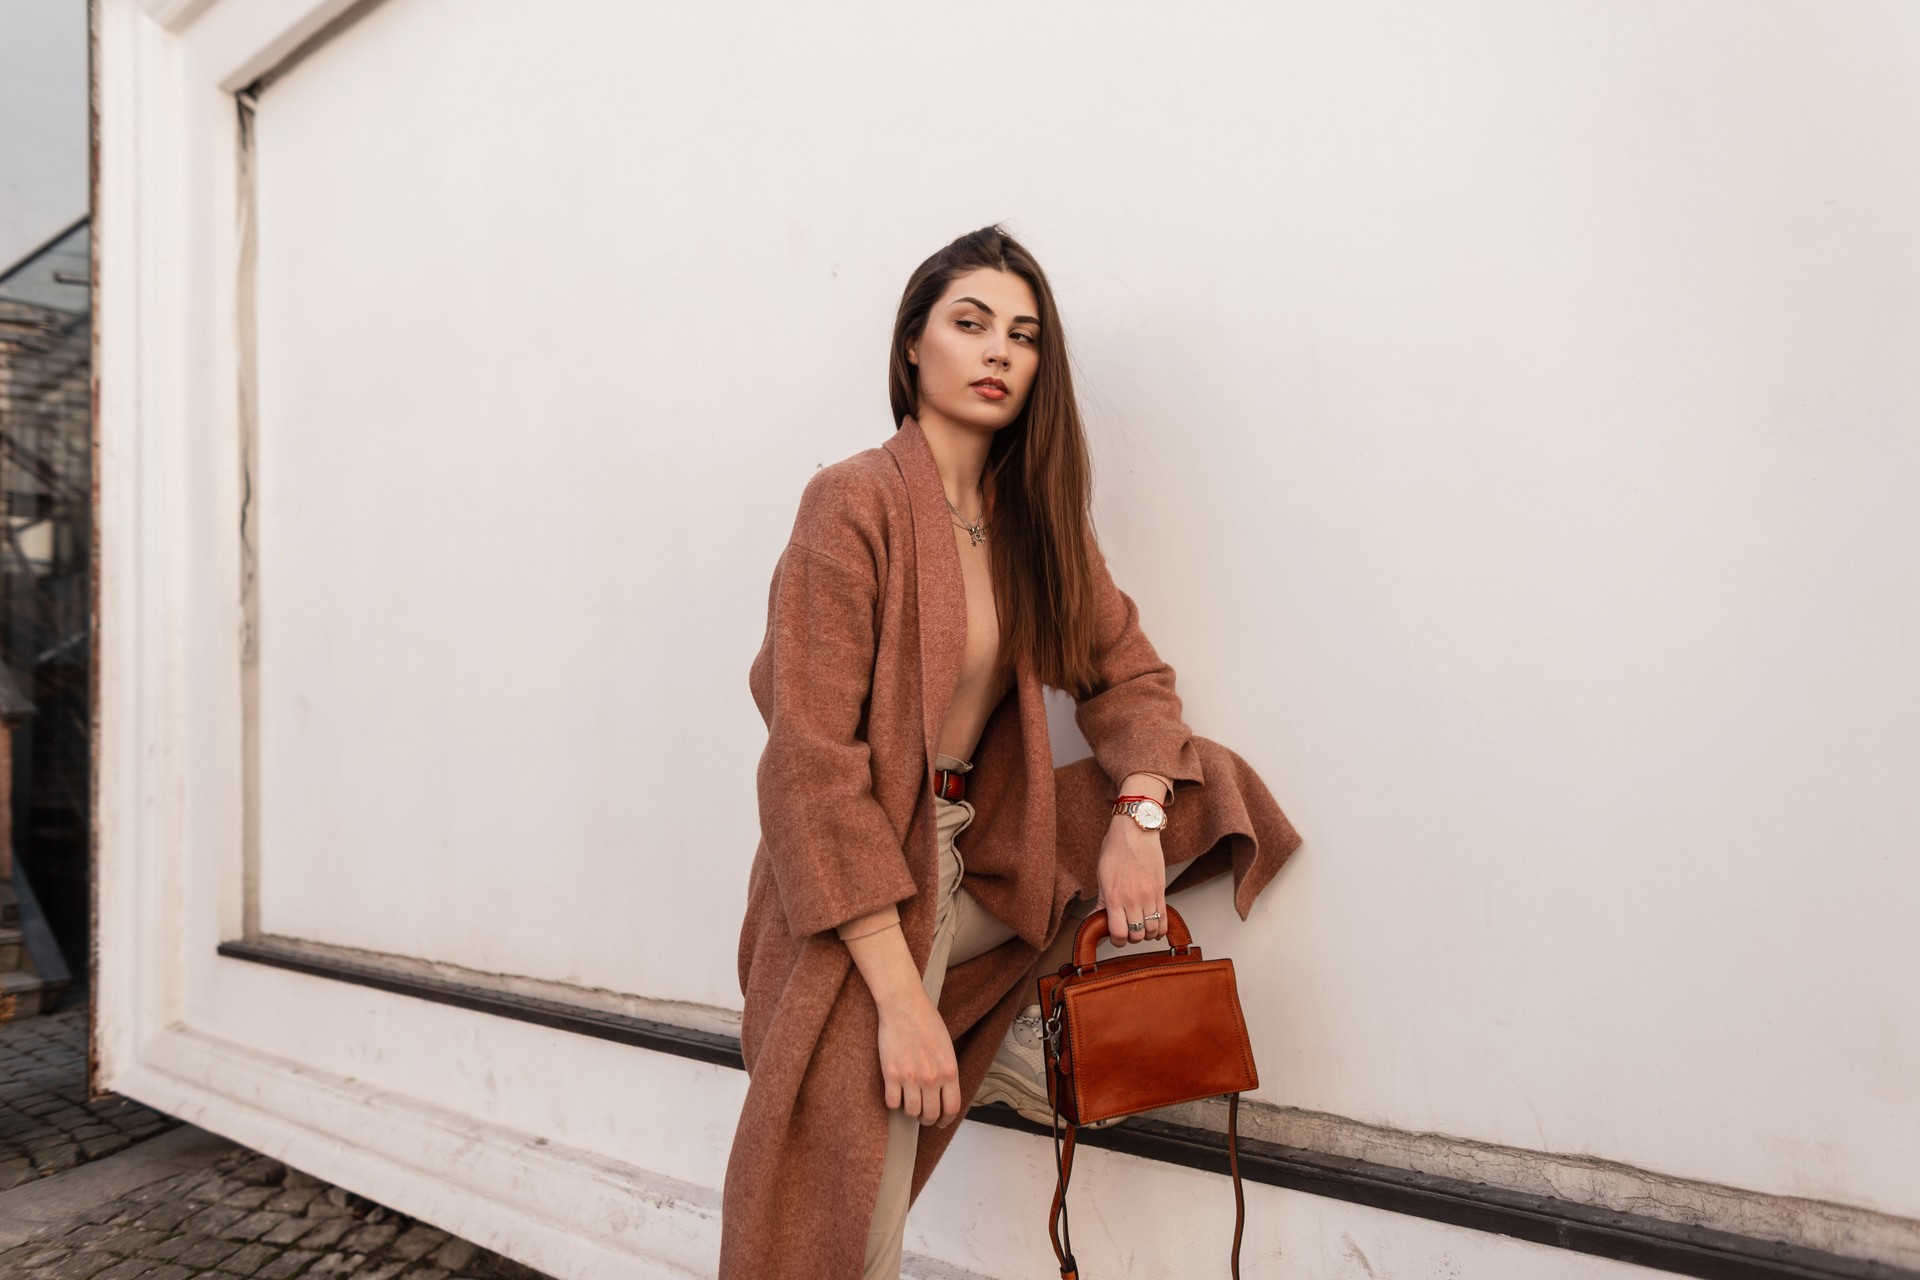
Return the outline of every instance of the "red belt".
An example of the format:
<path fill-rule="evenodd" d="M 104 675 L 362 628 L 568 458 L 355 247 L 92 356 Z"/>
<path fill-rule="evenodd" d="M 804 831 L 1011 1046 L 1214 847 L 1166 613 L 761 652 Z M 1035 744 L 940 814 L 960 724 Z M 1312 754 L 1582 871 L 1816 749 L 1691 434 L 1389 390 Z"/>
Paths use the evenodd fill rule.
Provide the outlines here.
<path fill-rule="evenodd" d="M 932 790 L 934 795 L 952 801 L 964 800 L 966 788 L 966 773 L 937 768 L 932 771 Z"/>

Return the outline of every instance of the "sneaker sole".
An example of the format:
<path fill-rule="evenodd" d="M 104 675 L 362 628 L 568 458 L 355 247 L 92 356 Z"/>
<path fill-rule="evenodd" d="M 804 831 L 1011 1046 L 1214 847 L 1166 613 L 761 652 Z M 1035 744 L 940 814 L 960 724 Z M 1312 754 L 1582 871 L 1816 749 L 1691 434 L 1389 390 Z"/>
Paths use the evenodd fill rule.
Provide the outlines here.
<path fill-rule="evenodd" d="M 1031 1094 L 1015 1085 L 1008 1083 L 1004 1076 L 990 1069 L 972 1104 L 976 1106 L 997 1102 L 1004 1103 L 1024 1118 L 1045 1127 L 1052 1128 L 1055 1122 L 1051 1107 L 1042 1100 L 1037 1106 Z M 1118 1123 L 1126 1117 L 1115 1117 L 1082 1125 L 1078 1128 L 1089 1130 L 1105 1128 Z"/>

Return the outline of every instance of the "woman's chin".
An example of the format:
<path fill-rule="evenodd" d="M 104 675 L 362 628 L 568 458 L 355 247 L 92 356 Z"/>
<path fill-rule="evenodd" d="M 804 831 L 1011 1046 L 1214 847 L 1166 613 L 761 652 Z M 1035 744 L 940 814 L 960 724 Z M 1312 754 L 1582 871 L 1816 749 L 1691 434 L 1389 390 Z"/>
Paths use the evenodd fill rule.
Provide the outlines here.
<path fill-rule="evenodd" d="M 939 406 L 944 416 L 950 420 L 983 430 L 995 430 L 1010 424 L 1019 413 L 1019 405 L 1009 407 L 1010 401 L 991 402 L 982 400 L 969 390 L 969 400 L 950 407 L 943 405 Z"/>

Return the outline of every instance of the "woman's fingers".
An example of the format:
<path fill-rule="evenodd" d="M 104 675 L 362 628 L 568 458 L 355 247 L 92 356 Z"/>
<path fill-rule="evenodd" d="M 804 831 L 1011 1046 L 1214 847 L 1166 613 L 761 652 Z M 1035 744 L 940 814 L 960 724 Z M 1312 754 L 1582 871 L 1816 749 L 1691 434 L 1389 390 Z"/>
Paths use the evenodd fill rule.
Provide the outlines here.
<path fill-rule="evenodd" d="M 1107 906 L 1109 937 L 1117 947 L 1128 943 L 1162 939 L 1167 935 L 1164 884 L 1157 894 L 1140 894 L 1131 898 L 1133 905 L 1127 908 Z M 1131 923 L 1145 922 L 1145 929 L 1128 930 Z"/>
<path fill-rule="evenodd" d="M 1166 934 L 1164 883 L 1156 891 L 1139 890 L 1127 895 L 1116 895 L 1118 901 L 1130 905 L 1122 906 L 1107 905 L 1109 936 L 1115 946 L 1163 938 Z M 1129 929 L 1129 925 L 1144 921 L 1145 929 Z"/>
<path fill-rule="evenodd" d="M 964 1108 L 961 1098 L 956 1055 L 953 1051 L 951 1039 L 946 1039 L 945 1044 L 946 1052 L 941 1056 L 939 1076 L 929 1099 L 930 1123 L 946 1124 L 959 1117 Z"/>
<path fill-rule="evenodd" d="M 1141 941 L 1145 936 L 1141 930 L 1129 930 L 1129 925 L 1142 919 L 1137 904 L 1142 896 L 1132 885 L 1108 895 L 1107 903 L 1109 938 L 1115 947 L 1123 947 L 1130 942 Z"/>
<path fill-rule="evenodd" d="M 957 1071 L 942 1080 L 931 1080 L 910 1090 L 908 1095 L 915 1099 L 915 1104 L 908 1108 L 908 1114 L 915 1116 L 923 1126 L 939 1125 L 943 1127 L 959 1117 L 963 1109 Z"/>
<path fill-rule="evenodd" d="M 1145 926 L 1144 930 L 1133 930 L 1130 934 L 1131 939 L 1136 942 L 1159 940 L 1165 936 L 1164 901 L 1151 901 L 1142 904 L 1135 913 L 1129 916 L 1129 922 L 1144 922 Z"/>
<path fill-rule="evenodd" d="M 1129 890 L 1110 896 L 1107 904 L 1109 937 L 1114 946 L 1122 947 L 1133 941 L 1142 940 L 1145 936 L 1140 930 L 1130 930 L 1129 925 L 1141 919 L 1140 914 L 1135 914 L 1133 904 L 1136 900 L 1136 894 Z"/>
<path fill-rule="evenodd" d="M 957 1117 L 963 1111 L 956 1061 L 949 1056 L 947 1061 L 926 1063 L 887 1082 L 886 1095 L 889 1108 L 902 1110 L 924 1125 L 943 1124 Z"/>
<path fill-rule="evenodd" d="M 935 1071 L 928 1069 L 919 1073 L 905 1088 L 906 1112 L 924 1125 L 933 1123 L 940 1119 L 942 1100 L 942 1086 Z"/>

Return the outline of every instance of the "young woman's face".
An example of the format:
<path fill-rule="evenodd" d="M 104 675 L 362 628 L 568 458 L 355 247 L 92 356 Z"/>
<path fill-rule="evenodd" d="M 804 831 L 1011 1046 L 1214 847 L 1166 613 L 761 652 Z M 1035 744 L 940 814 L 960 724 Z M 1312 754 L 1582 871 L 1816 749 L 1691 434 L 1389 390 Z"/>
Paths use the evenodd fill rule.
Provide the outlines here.
<path fill-rule="evenodd" d="M 918 366 L 919 418 L 941 417 L 954 423 L 992 430 L 1010 424 L 1020 413 L 1031 391 L 1039 360 L 1039 310 L 1032 290 L 1022 276 L 984 267 L 956 278 L 930 313 L 921 337 L 909 346 L 909 360 Z M 1005 388 L 1004 393 L 978 384 L 996 378 Z"/>

